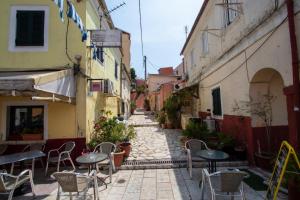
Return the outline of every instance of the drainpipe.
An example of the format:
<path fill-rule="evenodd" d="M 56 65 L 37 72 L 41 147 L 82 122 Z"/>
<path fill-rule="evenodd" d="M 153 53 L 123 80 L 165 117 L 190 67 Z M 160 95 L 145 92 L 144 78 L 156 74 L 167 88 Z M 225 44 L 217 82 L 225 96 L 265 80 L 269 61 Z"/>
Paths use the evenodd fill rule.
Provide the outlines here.
<path fill-rule="evenodd" d="M 300 103 L 300 99 L 299 94 L 300 96 L 299 79 L 299 63 L 297 42 L 295 26 L 294 13 L 294 1 L 292 0 L 286 0 L 287 10 L 288 22 L 290 38 L 291 53 L 292 59 L 293 82 L 294 96 L 294 106 L 293 110 L 295 119 L 295 125 L 296 127 L 295 134 L 293 137 L 293 141 L 290 141 L 296 150 L 297 148 L 298 150 L 298 143 L 299 127 L 298 123 L 300 119 L 299 116 Z"/>

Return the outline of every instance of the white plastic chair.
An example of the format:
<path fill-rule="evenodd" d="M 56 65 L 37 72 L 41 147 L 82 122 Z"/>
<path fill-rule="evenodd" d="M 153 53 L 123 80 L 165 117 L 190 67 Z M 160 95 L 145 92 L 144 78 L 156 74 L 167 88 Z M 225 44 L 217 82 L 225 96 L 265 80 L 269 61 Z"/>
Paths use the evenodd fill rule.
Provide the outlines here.
<path fill-rule="evenodd" d="M 192 178 L 192 163 L 195 162 L 199 162 L 204 160 L 197 156 L 196 155 L 197 151 L 203 150 L 204 149 L 208 150 L 209 149 L 204 141 L 195 139 L 191 139 L 187 141 L 186 140 L 185 147 L 187 154 L 187 168 L 189 172 L 190 177 Z"/>
<path fill-rule="evenodd" d="M 85 175 L 73 172 L 55 172 L 52 176 L 56 179 L 58 183 L 57 200 L 59 200 L 61 195 L 61 191 L 69 193 L 70 199 L 72 200 L 73 194 L 71 193 L 76 193 L 78 197 L 79 193 L 83 193 L 83 199 L 86 199 L 86 195 L 88 191 L 88 190 L 92 185 L 94 188 L 94 194 L 97 200 L 99 199 L 98 196 L 98 188 L 96 172 L 94 169 L 89 175 Z"/>
<path fill-rule="evenodd" d="M 8 200 L 10 200 L 13 198 L 13 194 L 16 188 L 17 188 L 26 182 L 29 181 L 31 185 L 32 193 L 34 197 L 36 196 L 34 188 L 33 177 L 32 179 L 32 174 L 31 170 L 28 169 L 23 171 L 18 175 L 17 176 L 10 174 L 9 174 L 6 172 L 4 172 L 0 173 L 0 193 L 4 193 L 9 194 Z"/>
<path fill-rule="evenodd" d="M 208 169 L 203 169 L 202 176 L 201 190 L 202 194 L 202 198 L 203 200 L 204 186 L 204 185 L 208 187 L 210 191 L 211 199 L 215 200 L 217 196 L 234 198 L 235 197 L 239 197 L 244 200 L 245 200 L 244 188 L 243 183 L 243 179 L 248 176 L 250 176 L 245 172 L 237 170 L 239 169 L 231 170 L 226 170 L 213 173 L 209 174 L 210 173 L 206 170 Z M 217 178 L 214 182 L 210 179 L 212 178 Z"/>
<path fill-rule="evenodd" d="M 73 150 L 75 147 L 75 142 L 67 142 L 62 145 L 62 146 L 57 149 L 50 150 L 48 153 L 47 162 L 46 166 L 45 175 L 47 175 L 48 167 L 49 163 L 57 163 L 57 172 L 59 172 L 60 167 L 60 163 L 63 162 L 65 164 L 64 160 L 65 161 L 69 160 L 72 165 L 74 171 L 76 169 L 74 164 L 72 160 L 70 155 Z M 52 157 L 51 156 L 55 151 L 57 155 L 56 155 Z"/>
<path fill-rule="evenodd" d="M 104 142 L 96 146 L 93 152 L 96 153 L 96 152 L 108 154 L 108 158 L 101 162 L 97 163 L 96 168 L 97 166 L 97 170 L 99 173 L 99 166 L 107 166 L 109 167 L 109 171 L 110 183 L 112 182 L 112 173 L 115 169 L 114 162 L 114 153 L 116 149 L 116 145 L 112 143 L 108 142 Z"/>

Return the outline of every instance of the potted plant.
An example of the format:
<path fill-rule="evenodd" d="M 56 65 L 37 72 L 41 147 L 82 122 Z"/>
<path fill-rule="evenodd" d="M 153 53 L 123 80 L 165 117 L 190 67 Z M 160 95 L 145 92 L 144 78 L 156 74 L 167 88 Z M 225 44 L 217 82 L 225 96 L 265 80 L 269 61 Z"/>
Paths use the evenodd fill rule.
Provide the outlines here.
<path fill-rule="evenodd" d="M 136 131 L 135 131 L 133 126 L 131 125 L 129 125 L 129 126 L 124 128 L 123 133 L 124 137 L 123 142 L 120 143 L 120 148 L 125 151 L 124 157 L 129 157 L 131 150 L 131 145 L 130 140 L 135 138 L 136 136 Z"/>
<path fill-rule="evenodd" d="M 121 166 L 123 162 L 124 158 L 125 150 L 121 149 L 119 145 L 118 145 L 116 150 L 113 155 L 114 161 L 115 168 L 116 166 L 117 168 Z"/>
<path fill-rule="evenodd" d="M 233 137 L 232 136 L 219 132 L 221 133 L 217 133 L 218 140 L 218 144 L 217 148 L 224 151 L 225 152 L 230 153 L 228 154 L 233 154 L 235 143 L 235 141 Z"/>
<path fill-rule="evenodd" d="M 244 111 L 251 114 L 252 116 L 256 116 L 264 126 L 267 140 L 267 149 L 263 151 L 261 150 L 260 145 L 260 141 L 257 141 L 258 151 L 254 153 L 256 164 L 260 167 L 267 170 L 271 170 L 272 168 L 272 162 L 274 159 L 274 155 L 271 150 L 271 137 L 272 119 L 273 115 L 272 108 L 272 103 L 274 102 L 275 98 L 274 96 L 269 93 L 260 96 L 258 101 L 254 102 L 252 98 L 251 97 L 249 102 L 244 102 L 244 105 L 239 105 L 236 101 L 234 106 L 233 111 Z"/>
<path fill-rule="evenodd" d="M 200 123 L 195 121 L 191 121 L 191 119 L 186 127 L 186 129 L 182 131 L 183 135 L 184 136 L 188 139 L 195 139 L 206 140 L 209 134 L 209 131 L 206 124 L 204 123 Z"/>
<path fill-rule="evenodd" d="M 164 113 L 166 112 L 160 111 L 157 118 L 159 123 L 163 129 L 164 127 L 165 129 L 166 118 L 166 114 Z"/>
<path fill-rule="evenodd" d="M 180 102 L 179 98 L 175 95 L 172 95 L 165 101 L 164 105 L 164 109 L 167 115 L 167 128 L 173 128 L 173 127 L 177 128 L 180 123 L 179 122 L 180 117 L 179 116 L 180 106 Z"/>

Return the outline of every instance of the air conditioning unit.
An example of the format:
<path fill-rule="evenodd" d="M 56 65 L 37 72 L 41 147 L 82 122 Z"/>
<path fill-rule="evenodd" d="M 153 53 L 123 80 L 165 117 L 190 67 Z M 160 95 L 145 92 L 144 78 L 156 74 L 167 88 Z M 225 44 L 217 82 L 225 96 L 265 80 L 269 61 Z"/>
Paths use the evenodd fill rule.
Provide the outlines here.
<path fill-rule="evenodd" d="M 215 120 L 211 119 L 206 119 L 202 121 L 205 123 L 206 123 L 207 127 L 210 132 L 212 132 L 216 130 Z"/>

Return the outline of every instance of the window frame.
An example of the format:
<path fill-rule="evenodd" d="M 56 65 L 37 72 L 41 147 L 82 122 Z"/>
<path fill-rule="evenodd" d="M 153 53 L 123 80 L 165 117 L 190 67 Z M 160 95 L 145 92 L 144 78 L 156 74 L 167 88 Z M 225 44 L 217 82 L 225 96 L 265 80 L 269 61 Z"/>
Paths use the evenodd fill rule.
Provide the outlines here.
<path fill-rule="evenodd" d="M 239 12 L 228 8 L 229 7 L 230 7 L 234 9 L 238 10 L 238 5 L 230 5 L 230 3 L 238 3 L 238 1 L 236 0 L 225 0 L 223 1 L 225 5 L 224 6 L 224 27 L 226 28 L 232 24 L 239 16 Z M 226 5 L 227 3 L 227 7 Z"/>
<path fill-rule="evenodd" d="M 118 73 L 119 69 L 118 71 L 119 65 L 119 64 L 115 59 L 115 66 L 114 71 L 114 75 L 116 79 L 117 81 L 118 79 Z"/>
<path fill-rule="evenodd" d="M 194 50 L 193 48 L 190 53 L 190 57 L 191 67 L 192 69 L 195 65 L 195 57 L 194 53 L 195 55 Z"/>
<path fill-rule="evenodd" d="M 100 64 L 104 64 L 105 60 L 105 56 L 104 49 L 103 47 L 95 47 L 97 48 L 96 53 L 96 59 Z M 98 53 L 98 50 L 103 53 L 101 53 L 102 55 L 102 61 L 101 58 Z"/>
<path fill-rule="evenodd" d="M 201 35 L 202 45 L 202 54 L 205 55 L 209 53 L 209 48 L 208 35 L 208 31 L 203 31 Z"/>
<path fill-rule="evenodd" d="M 211 112 L 211 116 L 213 116 L 213 118 L 219 119 L 223 119 L 224 112 L 223 107 L 221 88 L 221 86 L 219 85 L 217 86 L 212 88 L 211 91 L 211 96 L 212 100 L 211 105 L 212 107 Z M 220 104 L 221 114 L 219 115 L 215 115 L 214 112 L 214 106 L 213 91 L 219 89 L 220 91 Z"/>
<path fill-rule="evenodd" d="M 48 51 L 48 46 L 49 16 L 49 6 L 45 6 L 25 5 L 15 5 L 10 7 L 10 23 L 9 36 L 9 40 L 8 51 L 13 52 L 38 52 L 42 51 L 43 52 Z M 15 43 L 17 31 L 17 11 L 44 11 L 44 45 L 42 46 L 16 46 Z"/>
<path fill-rule="evenodd" d="M 2 125 L 0 130 L 2 134 L 2 138 L 1 137 L 0 140 L 5 141 L 13 141 L 11 140 L 7 140 L 8 135 L 9 136 L 7 132 L 7 115 L 8 107 L 11 106 L 43 106 L 44 108 L 44 116 L 43 123 L 44 121 L 43 127 L 44 125 L 43 137 L 43 141 L 47 140 L 48 138 L 48 104 L 46 103 L 41 103 L 29 101 L 25 101 L 23 102 L 5 102 L 3 103 L 2 112 L 2 119 L 1 123 Z M 20 142 L 25 142 L 22 140 L 14 140 Z"/>

